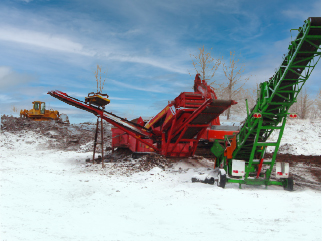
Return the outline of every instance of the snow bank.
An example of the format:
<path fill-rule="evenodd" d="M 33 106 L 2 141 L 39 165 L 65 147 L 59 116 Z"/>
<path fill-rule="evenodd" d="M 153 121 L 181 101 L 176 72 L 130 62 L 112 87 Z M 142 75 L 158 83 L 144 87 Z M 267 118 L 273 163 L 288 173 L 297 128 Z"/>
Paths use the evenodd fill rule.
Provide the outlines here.
<path fill-rule="evenodd" d="M 321 122 L 319 121 L 304 120 L 296 119 L 289 119 L 286 124 L 281 142 L 280 144 L 279 153 L 287 153 L 295 155 L 321 155 Z M 268 142 L 272 141 L 276 141 L 278 137 L 278 132 L 274 131 L 268 140 Z M 268 147 L 268 152 L 272 152 L 274 150 L 272 147 Z"/>
<path fill-rule="evenodd" d="M 310 120 L 294 119 L 288 118 L 286 124 L 280 146 L 279 153 L 287 153 L 295 155 L 321 155 L 321 120 Z M 225 125 L 229 126 L 231 125 L 240 126 L 240 123 L 245 119 L 243 116 L 235 115 L 230 118 L 230 120 L 226 120 L 226 116 L 220 116 L 221 125 Z M 278 137 L 278 132 L 274 130 L 270 137 L 267 141 L 270 142 L 276 141 Z M 267 147 L 267 152 L 273 152 L 275 148 L 271 147 Z"/>

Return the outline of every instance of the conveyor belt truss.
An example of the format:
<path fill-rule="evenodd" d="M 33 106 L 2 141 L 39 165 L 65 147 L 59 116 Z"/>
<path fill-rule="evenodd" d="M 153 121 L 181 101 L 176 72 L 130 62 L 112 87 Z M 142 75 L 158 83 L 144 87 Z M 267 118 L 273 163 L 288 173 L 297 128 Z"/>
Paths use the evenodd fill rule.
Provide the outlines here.
<path fill-rule="evenodd" d="M 228 180 L 231 182 L 250 184 L 273 184 L 282 185 L 281 182 L 273 182 L 269 180 L 275 161 L 284 129 L 289 108 L 296 100 L 302 88 L 320 59 L 321 55 L 321 17 L 311 17 L 306 20 L 304 26 L 298 29 L 298 34 L 295 40 L 289 45 L 288 52 L 284 57 L 281 65 L 272 78 L 268 81 L 261 83 L 256 104 L 247 117 L 237 136 L 237 142 L 235 151 L 233 153 L 233 159 L 246 160 L 245 180 Z M 267 146 L 271 146 L 275 147 L 273 154 L 272 161 L 269 163 L 270 167 L 266 172 L 264 180 L 254 179 L 248 179 L 251 172 L 257 169 L 257 177 L 258 177 L 262 166 L 264 153 Z M 274 130 L 278 131 L 278 137 L 276 141 L 272 142 L 266 142 L 268 138 Z M 254 118 L 254 113 L 260 113 L 263 118 Z M 260 165 L 252 161 L 256 160 L 261 160 Z"/>
<path fill-rule="evenodd" d="M 124 131 L 135 138 L 140 140 L 143 143 L 149 146 L 155 150 L 159 150 L 149 142 L 145 141 L 145 139 L 152 139 L 156 137 L 149 131 L 145 128 L 137 124 L 117 116 L 98 107 L 88 104 L 84 103 L 84 102 L 70 96 L 63 92 L 55 90 L 57 91 L 52 91 L 48 92 L 48 94 L 68 104 L 91 113 L 105 120 L 115 126 Z"/>

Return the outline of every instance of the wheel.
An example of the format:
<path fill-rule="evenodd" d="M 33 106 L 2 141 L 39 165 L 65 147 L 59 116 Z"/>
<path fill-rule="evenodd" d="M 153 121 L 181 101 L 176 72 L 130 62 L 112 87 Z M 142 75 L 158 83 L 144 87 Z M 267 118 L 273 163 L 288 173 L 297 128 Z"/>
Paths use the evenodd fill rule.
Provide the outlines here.
<path fill-rule="evenodd" d="M 223 188 L 225 188 L 226 180 L 226 174 L 221 174 L 219 171 L 218 177 L 217 186 Z"/>
<path fill-rule="evenodd" d="M 288 177 L 290 178 L 285 179 L 284 188 L 284 190 L 291 191 L 293 191 L 293 186 L 294 182 L 292 177 Z"/>

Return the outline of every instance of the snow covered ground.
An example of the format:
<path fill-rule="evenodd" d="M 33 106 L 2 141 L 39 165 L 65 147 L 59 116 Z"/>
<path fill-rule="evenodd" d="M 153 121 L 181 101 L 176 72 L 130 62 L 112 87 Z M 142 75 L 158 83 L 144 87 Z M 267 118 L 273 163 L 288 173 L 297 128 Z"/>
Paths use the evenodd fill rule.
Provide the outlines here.
<path fill-rule="evenodd" d="M 292 119 L 288 119 L 284 131 L 279 150 L 279 153 L 288 153 L 296 155 L 321 155 L 321 124 L 320 120 L 310 120 Z M 277 140 L 278 136 L 278 131 L 273 132 L 268 141 L 273 141 Z"/>
<path fill-rule="evenodd" d="M 280 144 L 279 153 L 286 153 L 296 155 L 321 155 L 321 119 L 313 120 L 305 119 L 307 120 L 298 119 L 294 119 L 288 118 L 286 124 Z M 245 118 L 241 116 L 233 116 L 231 119 L 235 121 L 226 120 L 224 116 L 220 116 L 221 125 L 225 125 L 229 126 L 232 125 L 239 126 L 240 124 Z M 275 130 L 271 135 L 267 141 L 272 142 L 277 140 L 279 132 Z M 273 147 L 268 147 L 266 151 L 271 152 L 274 150 Z"/>
<path fill-rule="evenodd" d="M 141 172 L 128 176 L 120 175 L 121 169 L 113 175 L 106 175 L 109 163 L 104 171 L 98 165 L 85 165 L 84 160 L 92 154 L 68 151 L 47 150 L 48 137 L 30 132 L 21 132 L 14 134 L 3 131 L 0 136 L 0 170 L 1 174 L 0 187 L 0 237 L 0 241 L 43 240 L 80 240 L 84 241 L 131 240 L 234 240 L 260 240 L 264 241 L 277 240 L 321 240 L 321 192 L 308 189 L 303 189 L 290 192 L 284 191 L 282 187 L 270 186 L 267 191 L 264 187 L 246 186 L 242 189 L 238 189 L 238 185 L 228 184 L 224 190 L 216 186 L 190 182 L 197 169 L 179 161 L 172 169 L 164 170 L 156 167 L 148 172 Z"/>

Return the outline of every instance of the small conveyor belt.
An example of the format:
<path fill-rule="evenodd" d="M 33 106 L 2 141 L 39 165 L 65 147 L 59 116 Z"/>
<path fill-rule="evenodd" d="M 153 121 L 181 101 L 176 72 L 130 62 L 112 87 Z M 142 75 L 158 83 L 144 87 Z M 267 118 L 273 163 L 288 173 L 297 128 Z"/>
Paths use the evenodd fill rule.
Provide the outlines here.
<path fill-rule="evenodd" d="M 49 91 L 48 94 L 70 105 L 80 109 L 84 110 L 102 118 L 103 119 L 112 124 L 122 128 L 123 129 L 128 130 L 137 134 L 138 135 L 149 138 L 154 134 L 151 133 L 143 127 L 137 124 L 115 115 L 92 105 L 87 104 L 77 99 L 67 95 L 67 94 L 60 91 Z"/>

